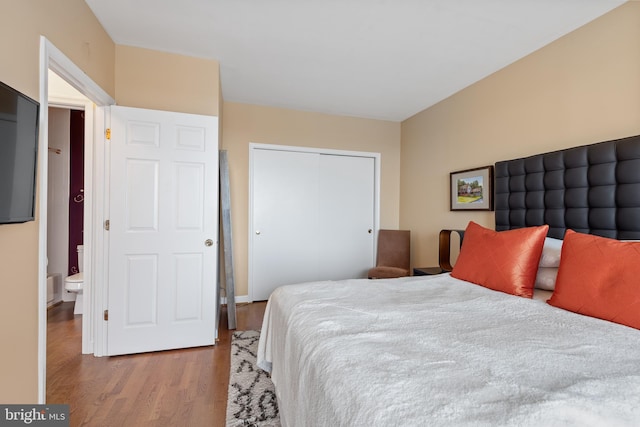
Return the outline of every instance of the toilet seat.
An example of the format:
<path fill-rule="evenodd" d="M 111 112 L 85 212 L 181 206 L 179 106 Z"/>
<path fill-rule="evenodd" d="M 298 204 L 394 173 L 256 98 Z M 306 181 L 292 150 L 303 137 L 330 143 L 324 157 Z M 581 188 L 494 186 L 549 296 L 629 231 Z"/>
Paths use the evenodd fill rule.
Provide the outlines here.
<path fill-rule="evenodd" d="M 74 314 L 83 314 L 83 287 L 84 283 L 83 271 L 69 276 L 65 280 L 65 288 L 67 291 L 76 293 L 76 296 L 74 308 Z"/>
<path fill-rule="evenodd" d="M 65 281 L 65 289 L 69 291 L 78 291 L 82 290 L 83 280 L 84 282 L 83 276 L 83 272 L 80 272 L 66 278 Z"/>

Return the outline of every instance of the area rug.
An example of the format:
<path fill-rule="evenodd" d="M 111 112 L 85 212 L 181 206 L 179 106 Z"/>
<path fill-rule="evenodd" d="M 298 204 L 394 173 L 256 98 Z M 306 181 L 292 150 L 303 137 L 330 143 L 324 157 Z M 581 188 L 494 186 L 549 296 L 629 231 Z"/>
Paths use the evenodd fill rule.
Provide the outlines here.
<path fill-rule="evenodd" d="M 280 427 L 279 415 L 274 386 L 268 373 L 256 366 L 256 357 L 260 332 L 250 330 L 248 331 L 237 331 L 233 333 L 231 345 L 230 377 L 229 382 L 226 418 L 226 427 Z"/>

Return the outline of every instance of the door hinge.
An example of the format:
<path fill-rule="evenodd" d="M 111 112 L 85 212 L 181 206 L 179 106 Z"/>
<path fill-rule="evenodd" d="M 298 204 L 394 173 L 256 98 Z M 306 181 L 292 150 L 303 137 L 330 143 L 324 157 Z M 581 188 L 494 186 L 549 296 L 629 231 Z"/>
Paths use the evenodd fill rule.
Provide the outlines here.
<path fill-rule="evenodd" d="M 104 229 L 107 231 L 109 231 L 110 227 L 110 222 L 109 220 L 105 220 L 104 223 Z"/>
<path fill-rule="evenodd" d="M 111 129 L 109 128 L 108 127 L 105 131 L 105 136 L 106 140 L 110 140 L 111 138 Z"/>
<path fill-rule="evenodd" d="M 106 311 L 105 309 L 103 315 L 104 321 L 108 321 L 108 309 Z"/>

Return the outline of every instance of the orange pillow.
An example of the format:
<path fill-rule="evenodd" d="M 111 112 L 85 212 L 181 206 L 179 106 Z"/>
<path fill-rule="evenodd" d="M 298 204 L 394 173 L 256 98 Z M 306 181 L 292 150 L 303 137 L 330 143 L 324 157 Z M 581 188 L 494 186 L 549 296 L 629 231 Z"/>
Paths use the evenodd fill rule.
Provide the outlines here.
<path fill-rule="evenodd" d="M 451 275 L 456 278 L 464 280 L 495 290 L 532 299 L 537 270 L 544 242 L 549 226 L 545 225 L 498 232 L 483 227 L 471 221 L 466 229 L 462 246 Z"/>
<path fill-rule="evenodd" d="M 640 242 L 623 242 L 616 240 L 567 230 L 562 248 L 561 260 L 554 292 L 548 303 L 556 307 L 640 329 Z"/>

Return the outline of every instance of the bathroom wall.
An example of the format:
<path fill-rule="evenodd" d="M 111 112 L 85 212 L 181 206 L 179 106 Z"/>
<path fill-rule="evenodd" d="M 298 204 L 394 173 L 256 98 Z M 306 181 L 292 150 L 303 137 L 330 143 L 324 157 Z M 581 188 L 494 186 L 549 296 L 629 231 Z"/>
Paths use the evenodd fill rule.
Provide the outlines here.
<path fill-rule="evenodd" d="M 84 192 L 83 194 L 84 184 L 84 111 L 75 110 L 71 110 L 69 123 L 70 131 L 70 161 L 69 190 L 70 196 L 68 200 L 69 219 L 68 270 L 68 275 L 74 274 L 80 272 L 80 266 L 78 265 L 77 246 L 83 244 Z"/>
<path fill-rule="evenodd" d="M 68 254 L 69 218 L 68 202 L 69 198 L 70 143 L 70 110 L 61 108 L 49 108 L 49 148 L 53 149 L 49 151 L 48 180 L 48 230 L 47 253 L 48 258 L 47 273 L 52 274 L 57 273 L 64 277 L 68 274 Z"/>

